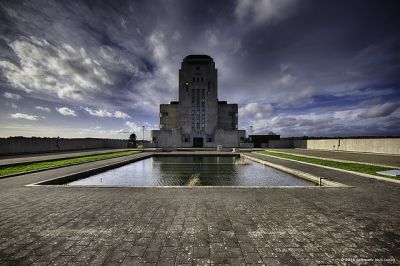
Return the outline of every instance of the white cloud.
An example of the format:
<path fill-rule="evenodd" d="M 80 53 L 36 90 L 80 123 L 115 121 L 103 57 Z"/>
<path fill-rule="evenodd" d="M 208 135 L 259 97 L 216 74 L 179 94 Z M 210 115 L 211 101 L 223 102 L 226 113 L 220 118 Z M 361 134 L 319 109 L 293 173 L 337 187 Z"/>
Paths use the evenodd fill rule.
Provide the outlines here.
<path fill-rule="evenodd" d="M 99 54 L 104 63 L 108 68 L 118 72 L 124 71 L 123 72 L 127 71 L 128 72 L 134 76 L 139 77 L 144 77 L 145 75 L 146 74 L 139 70 L 139 68 L 131 64 L 130 61 L 125 58 L 124 58 L 116 51 L 112 47 L 106 46 L 102 46 L 99 50 Z"/>
<path fill-rule="evenodd" d="M 5 77 L 11 85 L 29 92 L 34 91 L 54 95 L 60 98 L 66 99 L 81 100 L 100 91 L 101 86 L 113 84 L 103 68 L 96 60 L 91 59 L 83 48 L 75 48 L 67 44 L 63 44 L 59 46 L 50 43 L 43 39 L 32 37 L 32 38 L 12 41 L 9 45 L 12 49 L 19 59 L 19 65 L 6 61 L 0 61 L 0 66 L 3 70 Z"/>
<path fill-rule="evenodd" d="M 131 117 L 126 113 L 120 111 L 116 111 L 113 113 L 109 111 L 100 109 L 92 109 L 88 107 L 87 106 L 84 110 L 88 112 L 90 115 L 100 117 L 113 117 L 121 119 L 127 119 Z"/>
<path fill-rule="evenodd" d="M 142 139 L 143 135 L 143 126 L 141 126 L 134 122 L 128 121 L 124 124 L 129 128 L 127 129 L 119 131 L 122 133 L 128 134 L 135 133 L 137 137 L 137 139 Z M 151 134 L 151 130 L 153 130 L 157 128 L 155 125 L 152 125 L 148 123 L 145 123 L 144 126 L 145 126 L 144 131 L 144 138 L 148 140 L 150 139 Z"/>
<path fill-rule="evenodd" d="M 14 119 L 22 119 L 31 120 L 33 121 L 38 120 L 38 116 L 30 115 L 22 113 L 13 113 L 15 114 L 10 114 L 10 117 Z"/>
<path fill-rule="evenodd" d="M 131 117 L 127 114 L 123 112 L 119 111 L 115 111 L 114 113 L 114 117 L 116 118 L 127 119 Z"/>
<path fill-rule="evenodd" d="M 387 103 L 380 105 L 376 105 L 372 107 L 366 111 L 358 115 L 358 117 L 366 119 L 367 118 L 371 118 L 384 117 L 388 116 L 398 109 L 400 106 L 399 104 L 393 103 Z"/>
<path fill-rule="evenodd" d="M 14 100 L 20 100 L 22 97 L 20 95 L 8 92 L 6 92 L 3 94 L 5 98 L 11 99 Z"/>
<path fill-rule="evenodd" d="M 133 122 L 128 121 L 124 123 L 126 124 L 124 125 L 128 126 L 129 129 L 136 132 L 140 132 L 142 129 L 142 127 L 137 125 L 137 124 Z"/>
<path fill-rule="evenodd" d="M 395 109 L 395 103 L 372 106 L 372 108 L 357 108 L 333 110 L 327 111 L 319 110 L 302 114 L 282 114 L 269 118 L 256 119 L 251 122 L 255 133 L 262 134 L 272 131 L 285 136 L 345 136 L 372 134 L 385 134 L 386 129 L 392 130 L 394 121 L 399 121 L 400 117 L 400 113 L 396 112 L 398 108 Z M 368 114 L 368 119 L 359 119 L 364 114 Z"/>
<path fill-rule="evenodd" d="M 65 116 L 77 116 L 74 110 L 71 109 L 66 107 L 63 107 L 59 108 L 55 108 L 59 113 Z"/>
<path fill-rule="evenodd" d="M 294 10 L 297 0 L 238 0 L 237 5 L 235 11 L 235 15 L 237 19 L 241 22 L 245 20 L 250 20 L 251 23 L 256 24 L 270 23 L 279 21 L 288 17 Z"/>
<path fill-rule="evenodd" d="M 42 111 L 50 112 L 50 109 L 46 107 L 39 106 L 35 106 L 35 109 Z"/>
<path fill-rule="evenodd" d="M 254 102 L 246 104 L 244 107 L 239 108 L 239 116 L 242 117 L 249 117 L 259 119 L 271 115 L 273 111 L 273 107 L 272 105 L 268 103 L 265 104 Z"/>
<path fill-rule="evenodd" d="M 149 37 L 147 41 L 152 51 L 152 55 L 154 59 L 159 60 L 163 60 L 167 57 L 168 53 L 168 50 L 166 45 L 165 44 L 165 37 L 162 31 L 154 31 Z"/>
<path fill-rule="evenodd" d="M 105 110 L 100 110 L 102 109 L 95 110 L 88 107 L 87 106 L 84 110 L 88 112 L 90 115 L 100 117 L 112 117 L 113 115 L 112 113 Z"/>

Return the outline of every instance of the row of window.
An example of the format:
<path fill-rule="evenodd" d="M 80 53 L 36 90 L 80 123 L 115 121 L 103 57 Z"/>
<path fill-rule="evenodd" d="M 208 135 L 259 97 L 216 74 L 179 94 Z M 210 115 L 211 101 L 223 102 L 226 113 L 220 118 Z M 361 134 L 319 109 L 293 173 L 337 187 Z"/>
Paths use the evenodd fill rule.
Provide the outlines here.
<path fill-rule="evenodd" d="M 185 88 L 187 93 L 189 92 L 189 82 L 186 82 L 185 84 Z M 211 84 L 209 80 L 208 82 L 208 92 L 212 91 L 211 90 Z M 193 82 L 195 82 L 195 78 L 193 78 Z M 201 81 L 203 81 L 203 78 L 201 78 Z M 193 93 L 193 88 L 192 90 L 192 95 Z M 197 79 L 199 79 L 198 77 Z"/>
<path fill-rule="evenodd" d="M 190 142 L 190 136 L 187 136 L 187 135 L 183 137 L 183 141 L 187 143 Z M 213 142 L 213 140 L 212 136 L 207 136 L 206 139 L 207 142 Z"/>

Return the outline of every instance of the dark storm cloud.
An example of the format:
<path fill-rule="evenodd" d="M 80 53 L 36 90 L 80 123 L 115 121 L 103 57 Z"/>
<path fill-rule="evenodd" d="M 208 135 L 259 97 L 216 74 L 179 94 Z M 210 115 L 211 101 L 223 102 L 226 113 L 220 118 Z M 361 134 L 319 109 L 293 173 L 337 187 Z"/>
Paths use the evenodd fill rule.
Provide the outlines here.
<path fill-rule="evenodd" d="M 24 96 L 17 105 L 7 98 L 7 104 L 0 111 L 6 117 L 25 101 L 25 115 L 40 115 L 37 106 L 55 108 L 67 107 L 76 111 L 75 127 L 82 127 L 95 116 L 100 119 L 112 118 L 118 110 L 130 115 L 132 122 L 118 124 L 114 121 L 104 125 L 94 125 L 115 136 L 128 130 L 141 130 L 139 125 L 148 122 L 149 128 L 158 123 L 158 104 L 177 99 L 178 71 L 182 58 L 191 53 L 205 53 L 214 57 L 219 73 L 219 99 L 240 103 L 240 122 L 242 127 L 254 126 L 254 130 L 259 133 L 272 131 L 285 135 L 311 135 L 400 134 L 397 124 L 400 118 L 398 103 L 400 99 L 400 38 L 397 33 L 400 23 L 400 10 L 396 1 L 349 1 L 345 2 L 300 0 L 171 1 L 26 1 L 0 3 L 1 91 Z M 52 124 L 53 115 L 48 113 L 46 119 L 38 119 L 38 123 Z M 6 119 L 1 119 L 3 124 L 11 123 Z"/>

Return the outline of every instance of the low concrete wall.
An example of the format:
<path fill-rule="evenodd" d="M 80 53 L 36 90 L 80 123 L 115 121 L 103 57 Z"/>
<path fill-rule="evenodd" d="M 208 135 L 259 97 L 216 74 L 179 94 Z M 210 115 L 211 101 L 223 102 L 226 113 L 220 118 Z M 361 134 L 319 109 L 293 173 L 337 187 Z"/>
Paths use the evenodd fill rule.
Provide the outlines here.
<path fill-rule="evenodd" d="M 80 150 L 90 149 L 105 148 L 126 148 L 128 142 L 127 140 L 113 139 L 102 139 L 90 138 L 74 139 L 52 138 L 0 138 L 0 155 L 31 153 L 53 152 L 57 151 Z"/>
<path fill-rule="evenodd" d="M 366 139 L 323 139 L 301 140 L 294 140 L 293 145 L 294 148 L 300 148 L 322 150 L 332 150 L 340 151 L 361 152 L 378 153 L 389 154 L 400 154 L 400 138 L 378 138 L 376 139 L 370 138 Z"/>
<path fill-rule="evenodd" d="M 300 148 L 304 149 L 327 150 L 359 152 L 379 153 L 386 154 L 400 154 L 400 138 L 369 138 L 363 139 L 321 139 L 299 140 L 286 139 L 280 140 L 270 140 L 268 143 L 268 148 Z"/>

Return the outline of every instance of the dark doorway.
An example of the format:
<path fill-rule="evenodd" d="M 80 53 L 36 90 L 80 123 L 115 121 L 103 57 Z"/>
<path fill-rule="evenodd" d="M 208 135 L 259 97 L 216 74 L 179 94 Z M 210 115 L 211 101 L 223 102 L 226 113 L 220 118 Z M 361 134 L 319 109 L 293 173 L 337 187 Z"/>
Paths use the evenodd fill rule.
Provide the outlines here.
<path fill-rule="evenodd" d="M 203 147 L 203 138 L 193 138 L 193 147 Z"/>

